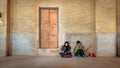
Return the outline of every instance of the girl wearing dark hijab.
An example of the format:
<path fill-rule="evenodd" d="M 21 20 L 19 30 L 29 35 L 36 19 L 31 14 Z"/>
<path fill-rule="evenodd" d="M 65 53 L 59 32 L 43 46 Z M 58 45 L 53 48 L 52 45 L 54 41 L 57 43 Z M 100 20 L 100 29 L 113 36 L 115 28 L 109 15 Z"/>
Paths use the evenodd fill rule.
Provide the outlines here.
<path fill-rule="evenodd" d="M 61 49 L 60 56 L 63 57 L 68 58 L 72 57 L 71 53 L 70 49 L 71 51 L 71 46 L 70 46 L 68 41 L 66 41 L 62 47 Z"/>

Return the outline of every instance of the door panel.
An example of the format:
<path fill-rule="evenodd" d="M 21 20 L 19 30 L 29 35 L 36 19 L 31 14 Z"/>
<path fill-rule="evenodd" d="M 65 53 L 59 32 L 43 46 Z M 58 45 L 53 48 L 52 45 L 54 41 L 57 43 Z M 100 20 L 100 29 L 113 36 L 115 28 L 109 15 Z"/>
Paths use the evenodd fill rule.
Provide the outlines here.
<path fill-rule="evenodd" d="M 58 31 L 57 27 L 57 24 L 58 20 L 57 22 L 58 12 L 57 14 L 58 10 L 59 9 L 51 8 L 52 9 L 48 8 L 44 9 L 46 8 L 40 10 L 41 16 L 41 24 L 40 22 L 41 26 L 40 30 L 41 34 L 41 38 L 40 36 L 41 42 L 40 40 L 41 44 L 40 47 L 43 48 L 57 48 L 57 29 Z"/>
<path fill-rule="evenodd" d="M 48 29 L 49 25 L 49 17 L 48 19 L 49 13 L 48 14 L 49 10 L 43 9 L 45 10 L 41 10 L 41 48 L 45 48 L 49 46 L 49 38 L 48 40 L 49 36 L 49 27 Z"/>
<path fill-rule="evenodd" d="M 51 48 L 56 47 L 57 47 L 57 10 L 55 9 L 51 9 L 50 12 L 50 43 L 51 47 L 50 45 Z"/>

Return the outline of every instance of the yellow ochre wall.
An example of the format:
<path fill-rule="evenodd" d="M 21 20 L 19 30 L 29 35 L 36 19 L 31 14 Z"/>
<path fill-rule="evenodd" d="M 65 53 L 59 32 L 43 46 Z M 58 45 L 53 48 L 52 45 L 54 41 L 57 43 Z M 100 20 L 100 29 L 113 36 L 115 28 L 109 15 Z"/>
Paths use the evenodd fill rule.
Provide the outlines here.
<path fill-rule="evenodd" d="M 0 56 L 5 56 L 6 54 L 6 42 L 7 44 L 6 39 L 7 31 L 6 33 L 7 29 L 7 0 L 0 0 L 0 10 L 2 13 L 2 20 L 4 23 L 4 24 L 0 26 Z"/>
<path fill-rule="evenodd" d="M 116 42 L 115 44 L 116 38 L 116 0 L 10 0 L 10 35 L 11 33 L 10 38 L 11 43 L 10 44 L 12 48 L 12 55 L 38 55 L 43 56 L 43 55 L 47 56 L 48 55 L 55 56 L 59 55 L 59 51 L 61 47 L 64 43 L 65 41 L 69 41 L 73 52 L 73 49 L 77 40 L 80 40 L 82 43 L 86 48 L 92 45 L 90 52 L 94 52 L 98 55 L 96 56 L 115 56 L 116 52 Z M 58 40 L 59 48 L 55 49 L 43 49 L 39 48 L 39 24 L 39 7 L 58 7 L 59 9 L 59 24 L 58 22 L 59 30 L 59 36 L 58 34 L 59 39 Z M 0 28 L 1 28 L 6 26 L 4 25 L 5 26 L 0 26 Z M 0 45 L 4 43 L 1 43 L 0 41 Z M 0 0 L 0 1 L 4 1 L 5 0 Z M 0 29 L 0 33 L 2 30 Z M 2 28 L 5 29 L 7 28 Z M 1 7 L 1 3 L 0 5 Z"/>

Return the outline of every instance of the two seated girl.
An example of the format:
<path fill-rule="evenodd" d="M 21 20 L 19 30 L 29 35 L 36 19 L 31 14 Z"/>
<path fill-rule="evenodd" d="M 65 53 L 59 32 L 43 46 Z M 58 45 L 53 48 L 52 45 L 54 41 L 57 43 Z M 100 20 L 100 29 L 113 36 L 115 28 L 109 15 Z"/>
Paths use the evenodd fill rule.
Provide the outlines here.
<path fill-rule="evenodd" d="M 74 48 L 74 55 L 77 57 L 86 57 L 85 55 L 85 51 L 88 49 L 85 49 L 83 45 L 82 45 L 80 41 L 78 41 L 77 40 L 76 45 Z M 60 56 L 63 57 L 68 58 L 72 57 L 72 54 L 70 50 L 71 50 L 71 46 L 70 46 L 68 41 L 66 41 L 62 47 L 61 49 Z"/>

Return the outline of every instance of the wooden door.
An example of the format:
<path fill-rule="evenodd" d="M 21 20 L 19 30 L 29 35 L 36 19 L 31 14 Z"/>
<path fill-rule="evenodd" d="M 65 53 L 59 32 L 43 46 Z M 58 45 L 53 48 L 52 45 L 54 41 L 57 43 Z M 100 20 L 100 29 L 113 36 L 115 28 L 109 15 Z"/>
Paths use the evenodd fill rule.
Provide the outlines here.
<path fill-rule="evenodd" d="M 57 19 L 58 15 L 58 9 L 56 8 L 40 8 L 40 48 L 57 48 L 57 42 L 58 38 L 57 36 L 58 30 L 57 32 L 58 28 L 57 30 L 58 26 L 57 28 L 58 21 L 58 17 Z"/>

